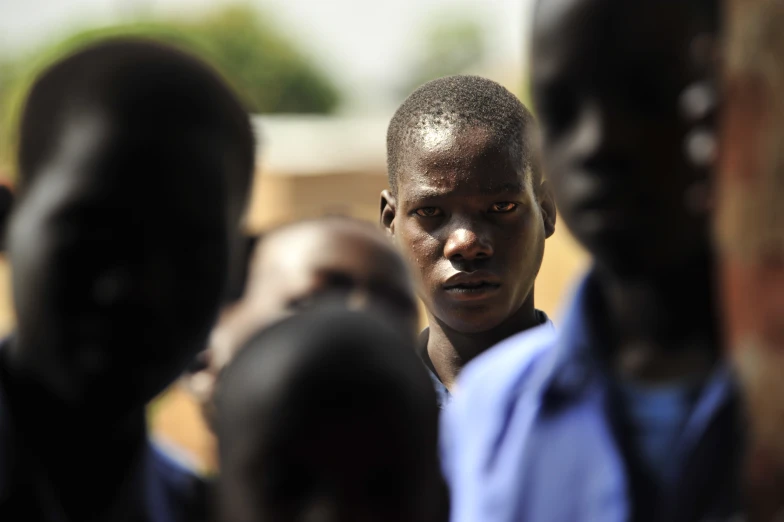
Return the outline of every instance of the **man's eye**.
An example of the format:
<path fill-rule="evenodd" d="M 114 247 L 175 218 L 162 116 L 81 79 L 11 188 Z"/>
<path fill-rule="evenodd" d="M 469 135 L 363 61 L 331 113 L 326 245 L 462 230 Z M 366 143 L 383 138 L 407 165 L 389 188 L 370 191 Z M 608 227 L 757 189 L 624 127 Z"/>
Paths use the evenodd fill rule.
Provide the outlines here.
<path fill-rule="evenodd" d="M 440 216 L 442 213 L 440 209 L 436 207 L 424 207 L 416 210 L 416 214 L 422 217 L 433 217 Z"/>
<path fill-rule="evenodd" d="M 494 203 L 491 207 L 490 211 L 497 213 L 506 213 L 510 212 L 514 210 L 518 207 L 518 203 L 508 202 L 497 202 L 499 203 Z"/>

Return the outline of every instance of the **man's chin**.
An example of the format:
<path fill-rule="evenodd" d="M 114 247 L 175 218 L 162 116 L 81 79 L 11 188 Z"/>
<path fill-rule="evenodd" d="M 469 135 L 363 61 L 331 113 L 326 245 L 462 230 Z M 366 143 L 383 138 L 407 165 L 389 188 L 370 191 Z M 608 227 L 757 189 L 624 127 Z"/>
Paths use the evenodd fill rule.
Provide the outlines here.
<path fill-rule="evenodd" d="M 468 311 L 463 314 L 452 314 L 440 320 L 452 330 L 462 334 L 480 334 L 491 331 L 501 325 L 507 317 L 497 313 L 491 313 L 479 311 Z"/>

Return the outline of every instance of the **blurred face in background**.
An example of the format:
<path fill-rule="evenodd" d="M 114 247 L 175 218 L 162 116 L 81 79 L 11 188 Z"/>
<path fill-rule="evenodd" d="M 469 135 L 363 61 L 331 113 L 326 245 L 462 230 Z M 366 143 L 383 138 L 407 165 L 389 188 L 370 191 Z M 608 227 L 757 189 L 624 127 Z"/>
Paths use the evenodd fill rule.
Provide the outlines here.
<path fill-rule="evenodd" d="M 533 97 L 542 128 L 547 175 L 553 186 L 559 211 L 578 240 L 592 253 L 599 265 L 627 275 L 649 274 L 668 270 L 705 255 L 709 250 L 709 222 L 705 195 L 706 175 L 687 161 L 686 146 L 694 125 L 683 112 L 683 93 L 703 75 L 695 54 L 696 36 L 708 34 L 710 23 L 699 21 L 697 2 L 642 0 L 631 2 L 620 0 L 539 0 L 535 13 L 532 72 Z"/>
<path fill-rule="evenodd" d="M 9 356 L 60 400 L 80 408 L 107 407 L 120 412 L 148 401 L 174 379 L 205 344 L 225 288 L 230 243 L 237 234 L 242 202 L 231 202 L 223 180 L 232 166 L 225 162 L 226 153 L 210 133 L 185 129 L 175 137 L 151 132 L 131 135 L 100 111 L 73 115 L 49 161 L 36 172 L 27 173 L 28 181 L 9 223 L 8 252 L 13 271 L 13 291 L 19 327 Z"/>
<path fill-rule="evenodd" d="M 419 321 L 414 291 L 404 262 L 383 234 L 368 224 L 340 218 L 327 218 L 320 221 L 308 221 L 283 227 L 268 234 L 259 243 L 252 257 L 245 294 L 238 303 L 225 310 L 213 332 L 209 350 L 206 354 L 205 369 L 188 377 L 187 384 L 204 408 L 205 417 L 209 420 L 212 414 L 211 401 L 217 374 L 233 357 L 240 345 L 258 328 L 304 310 L 321 306 L 334 306 L 371 312 L 410 339 L 414 339 Z"/>

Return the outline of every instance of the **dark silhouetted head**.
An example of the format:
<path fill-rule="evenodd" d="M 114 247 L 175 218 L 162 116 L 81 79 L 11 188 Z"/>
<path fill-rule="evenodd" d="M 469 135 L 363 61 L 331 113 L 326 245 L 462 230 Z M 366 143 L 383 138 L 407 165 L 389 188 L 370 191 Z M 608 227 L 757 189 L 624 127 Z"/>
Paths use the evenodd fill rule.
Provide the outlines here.
<path fill-rule="evenodd" d="M 658 273 L 709 254 L 709 220 L 706 169 L 687 157 L 688 145 L 699 145 L 700 129 L 689 112 L 708 110 L 711 99 L 708 90 L 696 106 L 683 95 L 707 86 L 710 58 L 708 44 L 718 29 L 719 1 L 682 2 L 675 0 L 642 0 L 631 2 L 620 0 L 539 0 L 536 7 L 533 42 L 533 97 L 542 128 L 545 163 L 560 212 L 575 236 L 594 256 L 599 264 L 629 276 Z"/>
<path fill-rule="evenodd" d="M 146 40 L 118 39 L 91 45 L 53 64 L 36 79 L 24 107 L 20 129 L 18 198 L 10 221 L 8 242 L 19 331 L 8 355 L 12 363 L 68 404 L 81 407 L 110 406 L 117 412 L 143 403 L 165 388 L 204 345 L 232 273 L 240 269 L 242 238 L 240 228 L 254 165 L 254 140 L 247 113 L 217 74 L 195 57 Z"/>
<path fill-rule="evenodd" d="M 213 332 L 205 369 L 188 377 L 189 386 L 205 409 L 206 419 L 212 418 L 212 395 L 215 377 L 222 367 L 232 359 L 237 349 L 258 328 L 292 314 L 326 306 L 333 306 L 356 310 L 366 310 L 391 326 L 402 336 L 413 341 L 419 324 L 418 311 L 413 288 L 406 265 L 392 244 L 377 225 L 346 217 L 334 216 L 287 224 L 264 233 L 251 258 L 246 288 L 242 299 L 224 311 Z"/>
<path fill-rule="evenodd" d="M 545 239 L 554 232 L 555 209 L 539 166 L 536 125 L 532 116 L 515 96 L 497 83 L 476 76 L 453 76 L 432 81 L 415 90 L 395 113 L 388 130 L 388 169 L 390 190 L 382 193 L 381 220 L 411 263 L 419 284 L 419 291 L 432 321 L 437 320 L 464 334 L 486 332 L 508 321 L 533 295 L 534 282 L 542 261 Z"/>
<path fill-rule="evenodd" d="M 411 344 L 386 324 L 365 313 L 335 310 L 306 312 L 277 323 L 255 335 L 221 374 L 217 396 L 217 429 L 221 470 L 219 493 L 220 520 L 235 522 L 279 521 L 412 522 L 436 520 L 445 497 L 437 459 L 437 406 L 431 383 Z"/>

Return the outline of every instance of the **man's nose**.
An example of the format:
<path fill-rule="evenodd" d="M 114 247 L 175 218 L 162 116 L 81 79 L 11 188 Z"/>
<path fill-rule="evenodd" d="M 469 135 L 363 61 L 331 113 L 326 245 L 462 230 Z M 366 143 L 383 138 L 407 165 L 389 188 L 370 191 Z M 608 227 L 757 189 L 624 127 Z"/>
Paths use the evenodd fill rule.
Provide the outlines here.
<path fill-rule="evenodd" d="M 481 258 L 492 257 L 494 252 L 492 241 L 488 233 L 484 231 L 480 225 L 473 223 L 462 223 L 451 230 L 444 247 L 444 256 L 450 260 L 464 260 L 468 261 Z"/>

